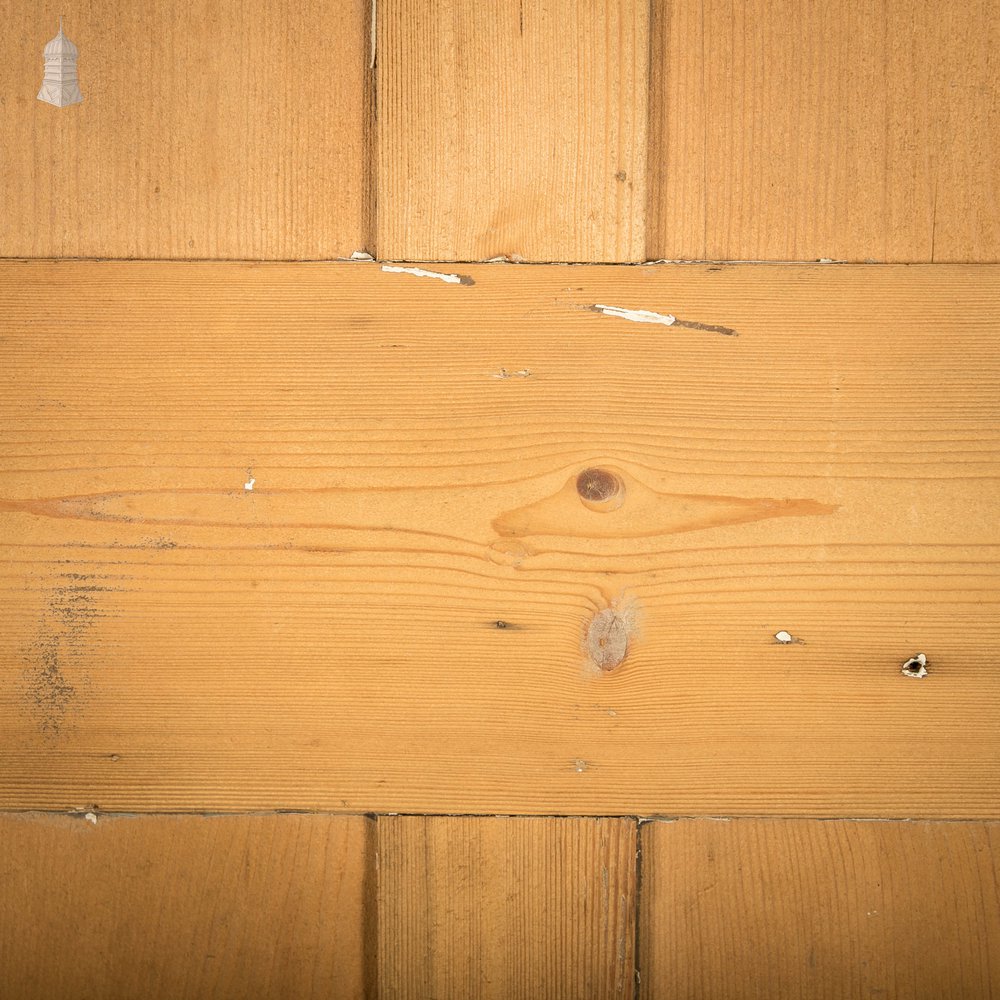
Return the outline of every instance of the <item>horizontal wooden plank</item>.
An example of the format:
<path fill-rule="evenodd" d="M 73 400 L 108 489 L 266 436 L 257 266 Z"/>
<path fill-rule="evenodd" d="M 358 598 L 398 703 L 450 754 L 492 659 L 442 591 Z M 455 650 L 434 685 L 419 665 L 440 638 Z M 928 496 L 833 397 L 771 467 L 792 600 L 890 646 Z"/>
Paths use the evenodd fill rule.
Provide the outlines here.
<path fill-rule="evenodd" d="M 746 819 L 723 822 L 707 820 L 644 824 L 641 829 L 643 874 L 641 911 L 640 970 L 643 997 L 711 997 L 720 1000 L 746 1000 L 784 996 L 806 1000 L 982 998 L 994 997 L 1000 977 L 1000 825 L 993 823 L 868 822 Z"/>
<path fill-rule="evenodd" d="M 633 997 L 636 893 L 636 822 L 622 819 L 419 817 L 379 817 L 379 987 L 383 1000 L 423 1000 L 428 997 L 508 1000 L 576 997 L 613 1000 Z"/>
<path fill-rule="evenodd" d="M 0 804 L 64 809 L 95 800 L 105 809 L 297 807 L 356 811 L 992 817 L 1000 814 L 998 492 L 1000 267 L 461 267 L 466 284 L 358 265 L 34 263 L 0 266 L 0 528 L 5 626 L 0 635 L 0 727 L 5 735 Z M 927 678 L 903 677 L 900 664 L 918 651 L 929 657 Z M 615 308 L 676 316 L 674 325 L 622 318 Z"/>
<path fill-rule="evenodd" d="M 4 996 L 26 1000 L 114 998 L 120 1000 L 190 997 L 359 998 L 365 995 L 366 962 L 364 928 L 370 822 L 361 817 L 288 815 L 112 817 L 82 813 L 76 816 L 9 814 L 0 816 L 0 954 Z"/>
<path fill-rule="evenodd" d="M 377 246 L 381 258 L 412 260 L 482 260 L 502 255 L 542 261 L 643 261 L 645 240 L 649 23 L 649 5 L 643 0 L 610 0 L 596 5 L 557 0 L 544 3 L 482 3 L 477 0 L 398 0 L 378 6 Z"/>
<path fill-rule="evenodd" d="M 115 0 L 65 0 L 58 6 L 0 0 L 4 37 L 0 73 L 0 149 L 2 153 L 0 256 L 155 258 L 329 258 L 349 255 L 371 241 L 367 144 L 370 80 L 369 0 L 174 0 L 137 4 Z M 61 12 L 67 37 L 77 46 L 82 103 L 61 108 L 36 100 L 43 74 L 43 47 L 57 33 Z"/>
<path fill-rule="evenodd" d="M 678 259 L 723 259 L 994 262 L 1000 259 L 1000 74 L 993 56 L 1000 44 L 1000 7 L 991 0 L 850 0 L 826 5 L 804 0 L 756 0 L 738 5 L 701 0 L 687 3 L 654 2 L 651 59 L 648 257 Z"/>

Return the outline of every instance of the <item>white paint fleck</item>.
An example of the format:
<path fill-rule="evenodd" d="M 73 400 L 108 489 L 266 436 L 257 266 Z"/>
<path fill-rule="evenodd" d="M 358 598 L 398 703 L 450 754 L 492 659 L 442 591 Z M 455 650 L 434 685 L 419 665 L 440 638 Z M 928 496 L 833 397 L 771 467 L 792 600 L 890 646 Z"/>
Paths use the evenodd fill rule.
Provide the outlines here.
<path fill-rule="evenodd" d="M 509 372 L 506 368 L 502 368 L 497 372 L 492 374 L 492 377 L 497 379 L 522 378 L 526 378 L 531 377 L 532 373 L 530 369 L 523 369 L 513 372 Z"/>
<path fill-rule="evenodd" d="M 98 821 L 97 816 L 94 812 L 88 812 L 84 815 L 84 819 L 89 822 L 96 826 Z"/>
<path fill-rule="evenodd" d="M 927 659 L 924 653 L 918 653 L 909 659 L 902 665 L 901 672 L 905 676 L 917 678 L 922 678 L 927 676 L 928 672 L 926 668 Z"/>
<path fill-rule="evenodd" d="M 582 759 L 577 759 L 573 761 L 574 765 L 574 768 L 577 773 L 581 773 L 585 772 L 588 768 L 588 762 Z"/>
<path fill-rule="evenodd" d="M 470 283 L 468 278 L 463 283 L 463 277 L 457 274 L 432 271 L 417 267 L 408 267 L 384 264 L 381 268 L 382 272 L 408 274 L 416 276 L 435 278 L 444 282 L 457 284 Z"/>
<path fill-rule="evenodd" d="M 500 255 L 489 258 L 482 262 L 486 263 L 506 263 L 521 264 L 526 263 L 526 259 L 517 253 L 509 255 Z"/>
<path fill-rule="evenodd" d="M 795 636 L 786 630 L 780 630 L 774 634 L 774 639 L 776 643 L 785 645 L 788 644 L 804 644 L 804 640 Z"/>
<path fill-rule="evenodd" d="M 614 306 L 595 304 L 592 309 L 602 314 L 635 322 L 659 324 L 669 326 L 676 322 L 676 316 L 669 314 L 663 314 L 646 310 L 632 310 Z"/>
<path fill-rule="evenodd" d="M 872 916 L 877 915 L 878 911 L 876 910 L 869 910 L 871 911 L 867 911 L 867 916 L 871 917 Z"/>
<path fill-rule="evenodd" d="M 357 250 L 352 252 L 349 259 L 356 261 L 373 261 L 374 259 L 372 255 L 364 251 Z"/>
<path fill-rule="evenodd" d="M 247 482 L 244 483 L 244 489 L 247 491 L 252 491 L 254 487 L 256 481 L 254 477 L 250 476 Z"/>

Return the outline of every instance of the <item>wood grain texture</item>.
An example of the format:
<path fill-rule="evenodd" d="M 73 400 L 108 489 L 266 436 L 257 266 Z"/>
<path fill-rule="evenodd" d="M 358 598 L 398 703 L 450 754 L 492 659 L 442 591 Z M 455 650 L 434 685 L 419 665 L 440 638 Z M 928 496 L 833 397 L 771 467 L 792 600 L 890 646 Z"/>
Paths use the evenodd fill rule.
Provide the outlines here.
<path fill-rule="evenodd" d="M 463 266 L 471 285 L 382 271 L 376 264 L 33 263 L 0 266 L 0 528 L 5 629 L 0 632 L 0 804 L 65 809 L 93 799 L 117 810 L 301 808 L 351 811 L 993 817 L 1000 815 L 998 492 L 1000 267 L 567 267 Z M 599 314 L 593 304 L 676 315 L 672 326 Z M 929 678 L 902 677 L 904 659 L 925 652 Z M 609 475 L 577 484 L 581 471 L 598 468 Z M 778 644 L 779 629 L 802 641 Z"/>
<path fill-rule="evenodd" d="M 997 261 L 1000 257 L 1000 77 L 993 55 L 1000 44 L 1000 7 L 991 0 L 928 2 L 921 0 L 857 0 L 825 5 L 803 0 L 759 0 L 738 4 L 701 0 L 689 3 L 654 3 L 651 67 L 648 251 L 649 258 L 895 261 Z"/>
<path fill-rule="evenodd" d="M 180 998 L 361 998 L 364 994 L 363 912 L 367 858 L 365 818 L 296 815 L 108 817 L 98 813 L 95 826 L 80 816 L 9 814 L 0 816 L 0 961 L 3 971 L 2 996 L 21 1000 L 176 1000 Z"/>
<path fill-rule="evenodd" d="M 366 195 L 366 128 L 369 48 L 367 0 L 248 0 L 161 0 L 140 4 L 103 0 L 68 0 L 58 6 L 0 0 L 0 18 L 5 34 L 0 62 L 0 209 L 0 256 L 159 258 L 325 258 L 347 256 L 371 242 L 371 207 Z M 38 101 L 44 45 L 58 30 L 58 14 L 65 15 L 65 31 L 78 47 L 83 104 L 60 109 Z"/>
<path fill-rule="evenodd" d="M 480 260 L 502 255 L 542 261 L 632 261 L 644 259 L 649 5 L 641 0 L 615 0 L 605 3 L 456 0 L 389 0 L 378 8 L 378 250 L 383 259 Z"/>
<path fill-rule="evenodd" d="M 382 1000 L 490 1000 L 597 1000 L 633 997 L 635 924 L 636 822 L 628 819 L 416 817 L 379 817 L 379 981 Z"/>
<path fill-rule="evenodd" d="M 729 821 L 696 820 L 644 824 L 641 829 L 643 869 L 639 958 L 642 997 L 702 998 L 745 1000 L 792 996 L 810 1000 L 904 1000 L 985 1000 L 996 996 L 1000 975 L 1000 825 L 991 823 L 862 822 L 746 819 Z"/>

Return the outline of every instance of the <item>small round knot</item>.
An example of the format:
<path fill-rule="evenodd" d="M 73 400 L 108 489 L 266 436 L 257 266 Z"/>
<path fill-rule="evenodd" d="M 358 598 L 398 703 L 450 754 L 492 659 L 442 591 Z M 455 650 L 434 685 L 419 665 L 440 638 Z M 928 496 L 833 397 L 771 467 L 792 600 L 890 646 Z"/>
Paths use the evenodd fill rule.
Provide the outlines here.
<path fill-rule="evenodd" d="M 576 489 L 582 501 L 589 507 L 600 510 L 611 510 L 621 506 L 624 495 L 624 484 L 616 474 L 606 469 L 591 467 L 580 472 L 576 480 Z"/>

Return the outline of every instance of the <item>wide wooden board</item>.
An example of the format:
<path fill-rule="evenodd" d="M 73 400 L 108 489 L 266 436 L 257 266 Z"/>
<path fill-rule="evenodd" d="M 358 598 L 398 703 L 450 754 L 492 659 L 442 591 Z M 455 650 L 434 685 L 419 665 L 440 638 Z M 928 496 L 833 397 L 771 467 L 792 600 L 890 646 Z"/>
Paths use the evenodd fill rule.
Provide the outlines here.
<path fill-rule="evenodd" d="M 68 263 L 8 263 L 0 267 L 0 522 L 4 627 L 0 635 L 0 803 L 9 807 L 152 809 L 316 808 L 372 811 L 993 817 L 1000 814 L 998 419 L 1000 269 L 991 267 L 460 267 L 464 283 L 358 265 Z M 630 321 L 595 305 L 676 315 L 675 324 Z M 903 677 L 899 666 L 916 651 L 929 657 L 928 678 Z"/>
<path fill-rule="evenodd" d="M 633 996 L 636 899 L 636 823 L 628 819 L 416 817 L 379 817 L 379 983 L 382 1000 L 422 1000 L 431 996 L 504 1000 L 578 997 L 593 1000 L 627 1000 Z"/>
<path fill-rule="evenodd" d="M 502 255 L 542 261 L 632 261 L 644 259 L 645 244 L 649 6 L 641 0 L 615 0 L 594 5 L 562 0 L 543 4 L 527 2 L 482 3 L 477 0 L 394 0 L 378 5 L 377 247 L 381 258 L 412 260 L 480 260 Z"/>
<path fill-rule="evenodd" d="M 15 1000 L 176 1000 L 181 997 L 245 998 L 362 998 L 371 958 L 366 954 L 365 917 L 375 903 L 368 874 L 375 858 L 367 845 L 373 823 L 361 817 L 287 815 L 114 817 L 82 810 L 76 815 L 0 814 L 0 995 Z"/>
<path fill-rule="evenodd" d="M 372 243 L 367 140 L 370 86 L 369 0 L 161 0 L 139 4 L 113 0 L 66 0 L 57 5 L 0 0 L 0 20 L 4 32 L 0 69 L 0 256 L 158 258 L 327 258 L 348 255 Z M 60 109 L 36 99 L 43 76 L 43 47 L 57 32 L 62 13 L 66 33 L 79 49 L 78 72 L 84 102 Z"/>
<path fill-rule="evenodd" d="M 648 251 L 649 258 L 978 262 L 1000 260 L 1000 76 L 994 56 L 1000 43 L 1000 7 L 992 0 L 846 0 L 829 4 L 803 0 L 757 0 L 735 4 L 694 0 L 682 3 L 654 2 L 651 55 Z"/>
<path fill-rule="evenodd" d="M 727 821 L 700 820 L 642 825 L 642 874 L 639 959 L 642 998 L 713 998 L 717 1000 L 766 1000 L 777 996 L 817 1000 L 905 1000 L 986 1000 L 995 996 L 1000 977 L 1000 825 L 993 823 L 905 823 L 750 819 Z"/>

